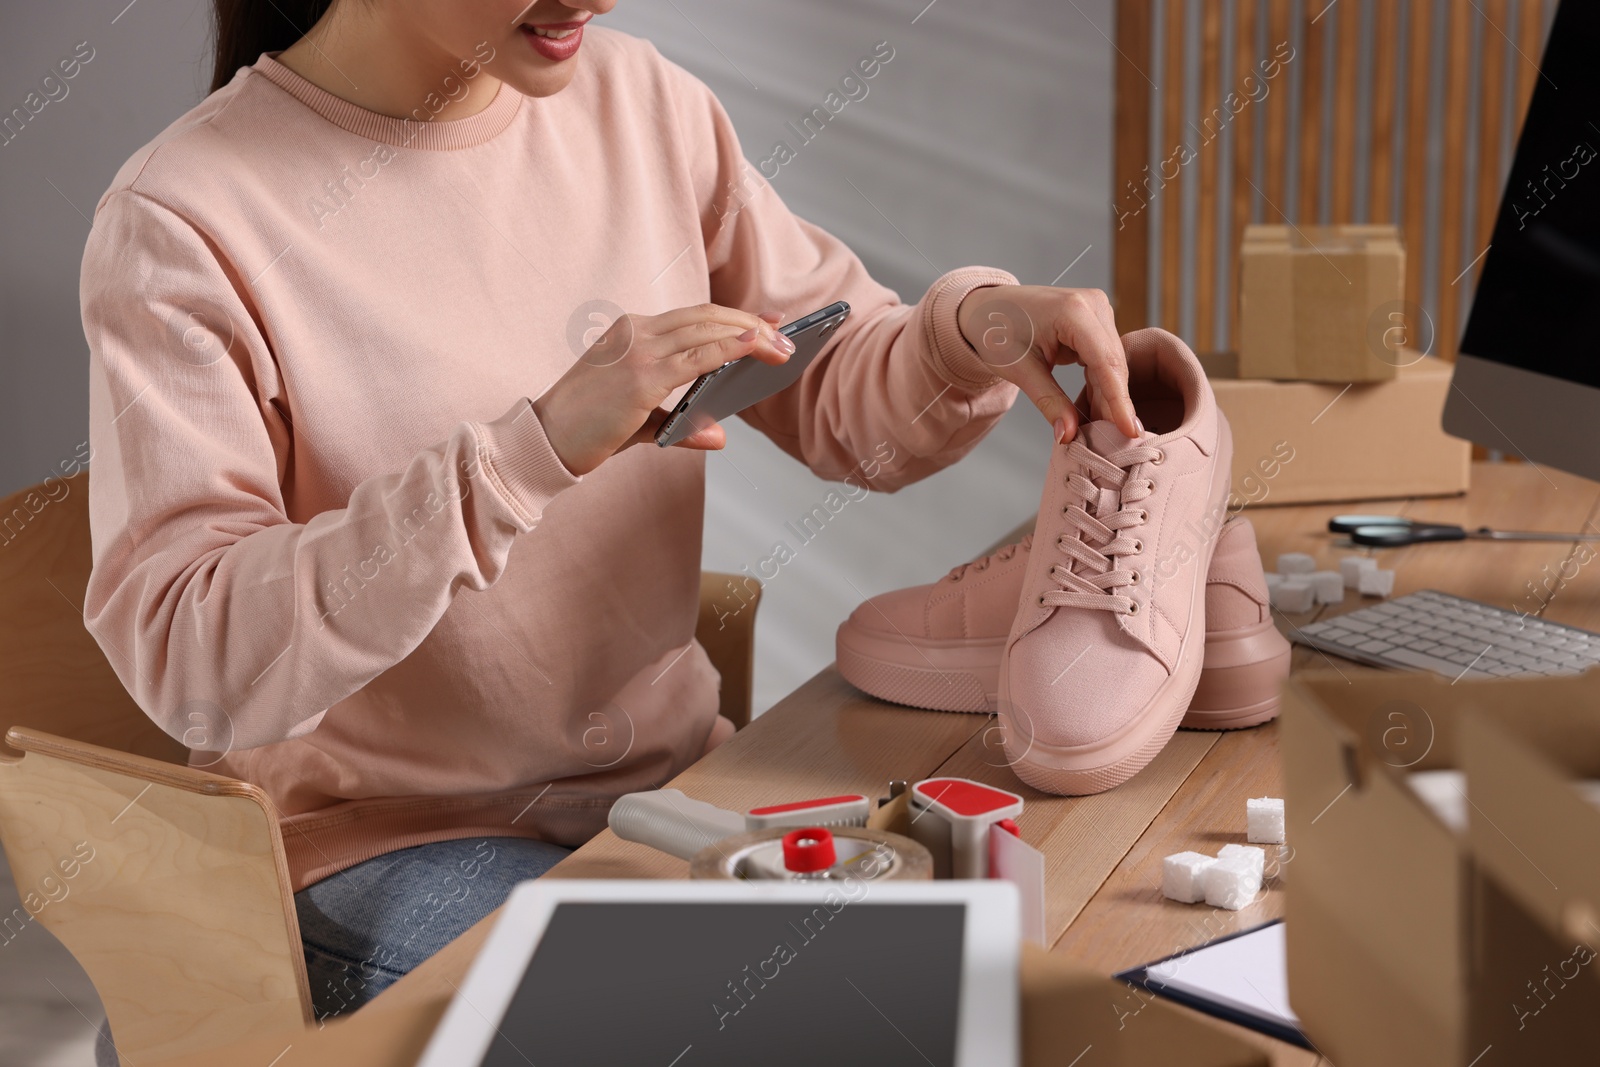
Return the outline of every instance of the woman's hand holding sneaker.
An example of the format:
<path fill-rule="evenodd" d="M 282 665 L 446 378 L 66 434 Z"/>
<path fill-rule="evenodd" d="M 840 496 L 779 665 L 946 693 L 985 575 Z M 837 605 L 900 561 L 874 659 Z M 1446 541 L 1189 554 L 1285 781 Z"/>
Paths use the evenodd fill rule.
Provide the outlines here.
<path fill-rule="evenodd" d="M 1052 376 L 1053 367 L 1078 363 L 1085 369 L 1085 409 L 1090 419 L 1110 421 L 1130 439 L 1144 433 L 1129 393 L 1127 356 L 1116 328 L 1112 307 L 1103 290 L 1024 285 L 1001 285 L 976 288 L 964 298 L 956 314 L 961 331 L 995 375 L 1018 386 L 1052 426 L 1058 444 L 1073 441 L 1084 418 Z"/>

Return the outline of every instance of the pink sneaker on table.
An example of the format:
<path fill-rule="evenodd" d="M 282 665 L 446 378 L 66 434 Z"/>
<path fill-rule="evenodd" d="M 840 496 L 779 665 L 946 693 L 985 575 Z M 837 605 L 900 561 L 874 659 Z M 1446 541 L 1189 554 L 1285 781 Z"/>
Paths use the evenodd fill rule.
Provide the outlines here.
<path fill-rule="evenodd" d="M 836 666 L 844 679 L 878 699 L 930 710 L 987 713 L 996 711 L 1000 656 L 1016 614 L 1032 539 L 1031 535 L 951 571 L 937 582 L 879 594 L 860 605 L 836 632 Z M 1223 525 L 1206 582 L 1206 649 L 1199 686 L 1180 727 L 1207 730 L 1237 729 L 1267 722 L 1278 714 L 1280 685 L 1289 673 L 1290 646 L 1272 624 L 1263 568 L 1249 519 L 1238 515 Z"/>
<path fill-rule="evenodd" d="M 1149 431 L 1132 441 L 1107 420 L 1085 423 L 1074 441 L 1054 447 L 1016 615 L 1000 661 L 998 707 L 1009 762 L 1022 781 L 1046 792 L 1074 795 L 1102 792 L 1128 779 L 1156 756 L 1183 719 L 1198 685 L 1205 648 L 1205 582 L 1227 506 L 1232 441 L 1204 373 L 1189 347 L 1165 330 L 1147 329 L 1124 336 L 1133 401 Z"/>
<path fill-rule="evenodd" d="M 1280 710 L 1280 687 L 1290 672 L 1291 646 L 1274 625 L 1264 573 L 1253 527 L 1244 517 L 1233 517 L 1222 527 L 1210 566 L 1205 593 L 1205 651 L 1200 681 L 1180 726 L 1192 729 L 1227 730 L 1255 726 L 1275 718 Z"/>
<path fill-rule="evenodd" d="M 864 602 L 839 626 L 836 636 L 836 667 L 844 679 L 874 697 L 923 709 L 958 712 L 991 713 L 996 709 L 999 665 L 1005 642 L 1015 618 L 1031 544 L 1031 535 L 954 569 L 937 582 L 883 593 Z"/>

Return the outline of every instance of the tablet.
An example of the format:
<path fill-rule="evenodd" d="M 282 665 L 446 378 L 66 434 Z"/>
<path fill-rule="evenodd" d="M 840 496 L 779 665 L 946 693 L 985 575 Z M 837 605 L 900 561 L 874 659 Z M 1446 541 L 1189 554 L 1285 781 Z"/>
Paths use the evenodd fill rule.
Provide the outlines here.
<path fill-rule="evenodd" d="M 576 1067 L 642 1064 L 668 1066 L 871 1064 L 875 1067 L 1017 1067 L 1019 922 L 1016 887 L 1005 881 L 776 883 L 689 881 L 593 881 L 542 879 L 518 885 L 424 1053 L 418 1067 Z"/>

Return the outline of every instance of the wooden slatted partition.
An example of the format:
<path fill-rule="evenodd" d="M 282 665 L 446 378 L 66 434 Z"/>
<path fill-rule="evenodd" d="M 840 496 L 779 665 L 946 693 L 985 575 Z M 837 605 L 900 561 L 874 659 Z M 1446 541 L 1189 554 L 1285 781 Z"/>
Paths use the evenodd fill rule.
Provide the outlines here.
<path fill-rule="evenodd" d="M 1483 30 L 1479 76 L 1481 98 L 1478 129 L 1479 183 L 1474 232 L 1479 236 L 1491 233 L 1498 214 L 1498 203 L 1484 176 L 1502 174 L 1502 108 L 1494 105 L 1505 98 L 1505 40 L 1493 27 L 1508 27 L 1508 0 L 1479 0 L 1489 24 Z"/>
<path fill-rule="evenodd" d="M 1397 70 L 1397 58 L 1399 53 L 1401 4 L 1395 2 L 1378 4 L 1374 28 L 1374 49 L 1369 150 L 1370 189 L 1367 214 L 1372 223 L 1393 223 L 1395 216 L 1394 193 L 1395 160 L 1394 151 L 1399 85 Z"/>
<path fill-rule="evenodd" d="M 1233 184 L 1230 213 L 1229 249 L 1237 249 L 1241 244 L 1246 223 L 1254 216 L 1257 193 L 1252 174 L 1256 137 L 1236 135 L 1232 137 L 1233 157 L 1232 166 Z M 1251 74 L 1256 60 L 1256 44 L 1258 28 L 1258 4 L 1243 4 L 1235 12 L 1234 39 L 1234 83 L 1241 86 Z M 1247 120 L 1245 126 L 1253 130 L 1255 123 Z M 1233 323 L 1233 336 L 1237 337 L 1237 326 Z"/>
<path fill-rule="evenodd" d="M 1291 128 L 1290 93 L 1286 84 L 1274 81 L 1268 87 L 1265 99 L 1267 104 L 1267 128 L 1263 134 L 1265 158 L 1265 199 L 1270 213 L 1261 220 L 1281 223 L 1289 221 L 1285 213 L 1288 193 L 1288 176 L 1287 155 Z M 1289 0 L 1272 0 L 1268 3 L 1269 19 L 1269 33 L 1265 47 L 1257 56 L 1259 64 L 1281 43 L 1290 42 L 1291 34 Z M 1235 137 L 1245 132 L 1236 126 Z"/>
<path fill-rule="evenodd" d="M 1322 120 L 1325 102 L 1323 69 L 1326 46 L 1324 34 L 1330 20 L 1323 18 L 1302 18 L 1300 52 L 1290 68 L 1298 64 L 1300 102 L 1298 132 L 1298 149 L 1296 167 L 1297 189 L 1294 207 L 1284 209 L 1293 212 L 1293 221 L 1302 226 L 1319 224 L 1318 199 L 1319 183 L 1323 173 Z M 1167 0 L 1178 4 L 1184 0 Z"/>
<path fill-rule="evenodd" d="M 1463 277 L 1463 208 L 1467 160 L 1466 147 L 1470 100 L 1471 21 L 1479 21 L 1473 7 L 1453 0 L 1445 5 L 1448 24 L 1447 71 L 1443 105 L 1445 113 L 1444 127 L 1443 176 L 1454 176 L 1440 182 L 1439 267 L 1436 275 L 1438 351 L 1455 355 L 1460 322 L 1457 314 L 1466 302 L 1461 300 Z M 1481 248 L 1489 237 L 1473 234 L 1473 241 Z M 1497 174 L 1493 184 L 1502 184 Z"/>
<path fill-rule="evenodd" d="M 1411 10 L 1403 60 L 1406 64 L 1407 82 L 1405 122 L 1402 135 L 1402 190 L 1400 224 L 1407 254 L 1406 294 L 1408 299 L 1420 301 L 1427 250 L 1424 230 L 1428 191 L 1426 150 L 1428 122 L 1432 102 L 1430 95 L 1433 51 L 1430 46 L 1436 5 L 1428 0 L 1409 0 Z"/>
<path fill-rule="evenodd" d="M 1113 146 L 1113 293 L 1130 308 L 1140 308 L 1138 319 L 1146 319 L 1150 289 L 1149 262 L 1150 212 L 1147 206 L 1151 195 L 1144 181 L 1150 161 L 1151 113 L 1154 85 L 1147 71 L 1153 41 L 1151 3 L 1121 3 L 1117 16 L 1115 52 L 1121 57 L 1114 67 L 1114 126 L 1117 131 Z"/>
<path fill-rule="evenodd" d="M 1195 273 L 1196 293 L 1196 333 L 1201 336 L 1211 336 L 1214 330 L 1218 228 L 1219 167 L 1222 142 L 1216 140 L 1222 133 L 1220 98 L 1222 51 L 1222 0 L 1202 0 L 1200 48 L 1200 138 L 1211 140 L 1199 157 L 1200 177 L 1196 231 L 1196 248 L 1202 256 Z"/>
<path fill-rule="evenodd" d="M 1158 200 L 1161 206 L 1162 226 L 1161 261 L 1161 304 L 1163 321 L 1178 323 L 1186 267 L 1182 238 L 1182 186 L 1180 181 L 1169 179 L 1166 171 L 1176 167 L 1178 179 L 1182 177 L 1181 157 L 1163 156 L 1154 163 L 1163 182 Z M 1189 4 L 1185 2 L 1167 4 L 1163 45 L 1164 49 L 1161 137 L 1160 145 L 1177 144 L 1184 137 L 1183 126 L 1185 72 L 1185 9 Z"/>
<path fill-rule="evenodd" d="M 1234 348 L 1237 337 L 1237 250 L 1247 222 L 1285 222 L 1300 227 L 1327 223 L 1392 222 L 1400 227 L 1407 251 L 1406 299 L 1424 310 L 1433 327 L 1432 351 L 1451 359 L 1496 215 L 1513 144 L 1534 85 L 1555 0 L 1117 0 L 1113 290 L 1121 330 L 1156 324 L 1184 334 L 1199 351 Z"/>
<path fill-rule="evenodd" d="M 1355 91 L 1336 93 L 1333 102 L 1333 139 L 1330 163 L 1333 168 L 1331 214 L 1333 218 L 1353 218 L 1358 159 L 1355 149 L 1355 132 L 1358 119 L 1358 96 Z M 1345 3 L 1337 11 L 1337 49 L 1335 67 L 1335 85 L 1356 87 L 1358 83 L 1361 51 L 1350 44 L 1359 40 L 1362 6 L 1358 3 Z"/>

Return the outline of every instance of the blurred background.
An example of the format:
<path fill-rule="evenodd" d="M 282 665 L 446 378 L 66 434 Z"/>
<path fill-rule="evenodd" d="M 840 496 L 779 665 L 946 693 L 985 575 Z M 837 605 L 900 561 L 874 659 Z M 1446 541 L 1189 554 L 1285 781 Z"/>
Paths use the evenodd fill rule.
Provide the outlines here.
<path fill-rule="evenodd" d="M 1025 283 L 1106 288 L 1110 286 L 1112 0 L 673 0 L 624 2 L 603 23 L 647 38 L 713 88 L 730 113 L 752 165 L 767 156 L 789 122 L 816 107 L 849 69 L 885 40 L 895 52 L 862 99 L 851 103 L 772 182 L 793 211 L 845 239 L 877 278 L 911 303 L 944 270 L 975 263 L 1005 268 Z M 85 41 L 94 52 L 63 98 L 49 103 L 0 154 L 0 497 L 43 480 L 87 440 L 87 353 L 78 312 L 78 271 L 95 204 L 124 160 L 203 97 L 209 78 L 210 4 L 201 0 L 55 0 L 48 4 L 8 4 L 0 18 L 0 114 L 18 105 L 47 70 Z M 843 511 L 768 584 L 757 627 L 756 710 L 765 709 L 833 659 L 833 628 L 866 595 L 933 579 L 976 554 L 1035 510 L 1051 432 L 1026 400 L 958 467 L 892 495 L 875 494 Z M 34 922 L 0 946 L 0 1065 L 91 1065 L 94 1028 L 104 1016 L 84 975 L 42 926 Z M 704 566 L 736 572 L 770 555 L 787 521 L 809 513 L 830 488 L 737 420 L 725 454 L 710 458 Z M 12 879 L 0 871 L 0 916 L 18 906 Z M 1082 378 L 1064 369 L 1061 383 L 1074 392 Z"/>

